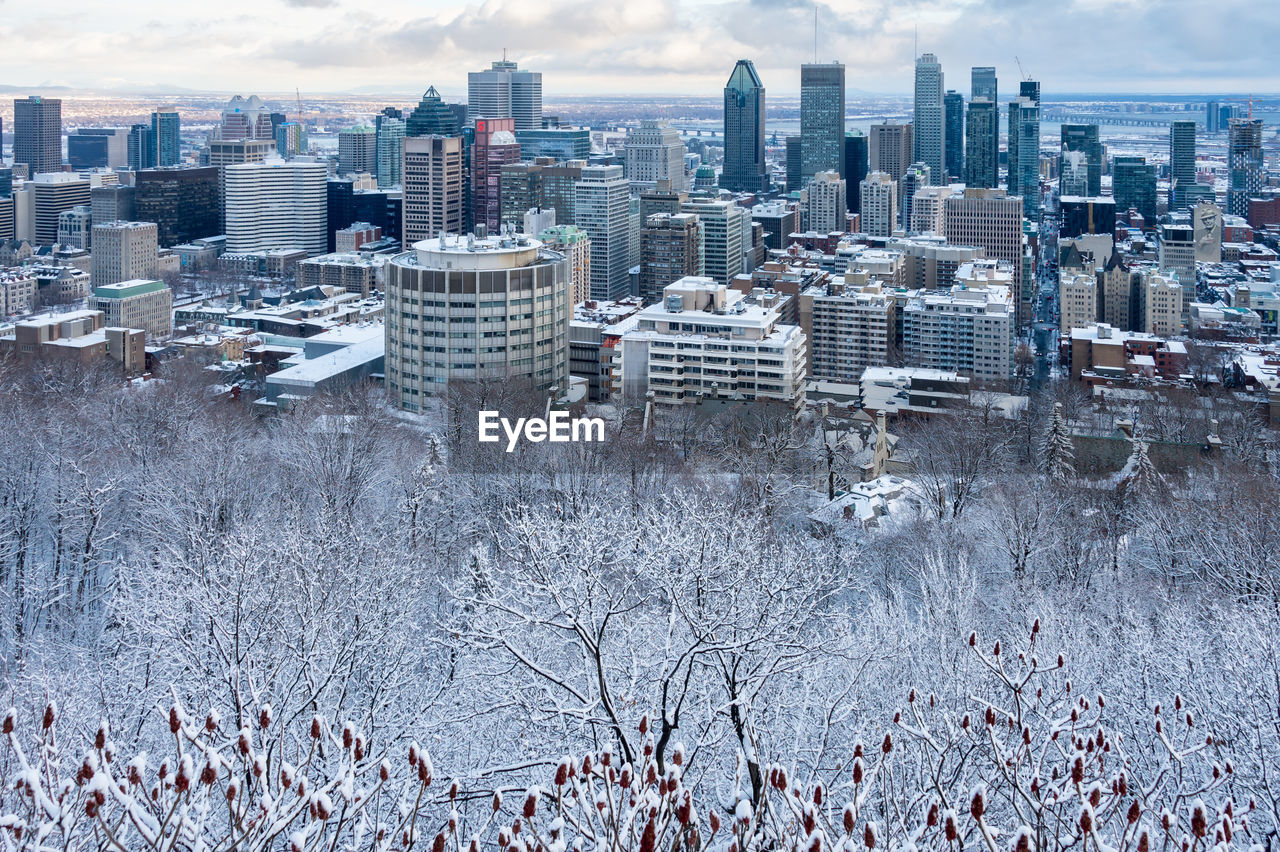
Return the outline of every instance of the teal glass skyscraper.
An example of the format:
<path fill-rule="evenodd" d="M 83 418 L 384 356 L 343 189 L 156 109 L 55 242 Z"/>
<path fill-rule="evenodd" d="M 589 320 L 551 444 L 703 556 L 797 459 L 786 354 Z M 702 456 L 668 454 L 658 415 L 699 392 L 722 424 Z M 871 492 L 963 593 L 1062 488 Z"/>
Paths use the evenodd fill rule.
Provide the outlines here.
<path fill-rule="evenodd" d="M 423 96 L 419 104 L 412 111 L 406 120 L 405 135 L 412 137 L 436 135 L 447 136 L 459 136 L 459 124 L 454 113 L 443 101 L 435 87 L 431 86 Z"/>
<path fill-rule="evenodd" d="M 960 93 L 950 89 L 944 96 L 945 133 L 944 131 L 946 180 L 955 181 L 963 180 L 965 151 L 964 146 L 965 124 L 964 99 Z"/>
<path fill-rule="evenodd" d="M 768 187 L 768 175 L 765 157 L 765 89 L 751 60 L 739 59 L 724 89 L 724 135 L 725 143 L 723 171 L 720 177 L 720 187 L 737 192 L 764 192 Z"/>
<path fill-rule="evenodd" d="M 1019 96 L 1010 102 L 1008 117 L 1008 193 L 1023 197 L 1024 215 L 1030 219 L 1038 219 L 1041 208 L 1039 180 L 1040 110 L 1040 82 L 1027 80 L 1020 83 Z"/>
<path fill-rule="evenodd" d="M 915 70 L 914 125 L 914 160 L 929 165 L 932 182 L 942 183 L 944 177 L 947 140 L 945 132 L 944 77 L 942 68 L 936 56 L 927 52 L 916 60 Z"/>
<path fill-rule="evenodd" d="M 964 161 L 964 181 L 968 187 L 996 188 L 998 176 L 998 155 L 999 115 L 994 101 L 985 95 L 973 98 L 968 107 L 965 130 L 966 154 Z"/>
<path fill-rule="evenodd" d="M 167 107 L 151 113 L 151 129 L 155 146 L 155 165 L 162 168 L 179 164 L 181 160 L 180 137 L 180 117 L 175 108 Z"/>
<path fill-rule="evenodd" d="M 1124 217 L 1130 209 L 1136 209 L 1145 219 L 1144 227 L 1151 228 L 1155 226 L 1157 196 L 1155 166 L 1147 163 L 1144 156 L 1116 156 L 1113 162 L 1113 195 L 1116 203 L 1117 215 Z"/>

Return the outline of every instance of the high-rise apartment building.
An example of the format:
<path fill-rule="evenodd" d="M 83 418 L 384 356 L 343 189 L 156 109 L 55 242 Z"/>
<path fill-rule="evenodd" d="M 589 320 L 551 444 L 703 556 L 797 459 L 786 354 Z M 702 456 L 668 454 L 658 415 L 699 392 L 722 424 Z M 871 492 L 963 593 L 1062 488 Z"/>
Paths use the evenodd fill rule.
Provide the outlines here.
<path fill-rule="evenodd" d="M 131 126 L 126 139 L 126 161 L 130 170 L 137 171 L 155 167 L 155 140 L 154 131 L 150 126 L 142 124 L 136 124 Z"/>
<path fill-rule="evenodd" d="M 856 382 L 867 367 L 887 365 L 895 334 L 895 300 L 884 292 L 879 282 L 856 287 L 839 280 L 832 284 L 811 286 L 801 293 L 801 314 L 811 316 L 809 339 L 811 375 L 820 379 L 842 382 Z"/>
<path fill-rule="evenodd" d="M 898 199 L 898 181 L 883 171 L 871 171 L 860 185 L 861 211 L 860 216 L 862 232 L 870 236 L 879 237 L 891 237 L 896 224 Z"/>
<path fill-rule="evenodd" d="M 1012 268 L 1011 286 L 1015 322 L 1022 324 L 1030 322 L 1029 302 L 1022 299 L 1023 219 L 1023 203 L 1000 189 L 969 188 L 961 195 L 948 197 L 945 202 L 945 235 L 949 244 L 982 247 L 989 259 L 1003 261 Z"/>
<path fill-rule="evenodd" d="M 272 160 L 264 163 L 232 165 L 224 169 L 227 249 L 231 254 L 288 248 L 305 250 L 310 256 L 325 253 L 327 244 L 327 164 L 316 162 Z"/>
<path fill-rule="evenodd" d="M 900 224 L 905 229 L 909 229 L 912 221 L 912 207 L 917 190 L 932 183 L 931 167 L 923 162 L 916 162 L 907 168 L 899 182 L 899 192 L 898 207 L 900 214 Z"/>
<path fill-rule="evenodd" d="M 626 174 L 633 187 L 637 189 L 653 188 L 661 181 L 667 181 L 671 189 L 678 191 L 688 191 L 689 183 L 685 170 L 685 157 L 686 149 L 679 131 L 660 121 L 644 120 L 639 127 L 628 134 L 624 147 Z"/>
<path fill-rule="evenodd" d="M 1027 218 L 1038 219 L 1041 208 L 1040 187 L 1040 83 L 1028 80 L 1020 83 L 1019 96 L 1010 103 L 1008 116 L 1008 194 L 1022 196 L 1024 214 Z"/>
<path fill-rule="evenodd" d="M 913 162 L 922 162 L 929 166 L 932 181 L 943 183 L 946 170 L 946 141 L 945 131 L 944 76 L 942 68 L 935 55 L 927 53 L 915 59 L 915 90 L 913 132 L 914 136 L 914 147 Z"/>
<path fill-rule="evenodd" d="M 181 117 L 174 106 L 166 106 L 151 113 L 151 130 L 156 148 L 155 155 L 155 165 L 161 168 L 178 165 L 181 161 Z"/>
<path fill-rule="evenodd" d="M 377 182 L 380 189 L 403 185 L 403 141 L 406 136 L 406 124 L 403 120 L 392 117 L 384 117 L 375 133 L 376 145 L 376 168 Z"/>
<path fill-rule="evenodd" d="M 337 170 L 339 175 L 368 173 L 374 175 L 377 171 L 378 138 L 375 128 L 365 125 L 341 129 L 338 135 L 338 163 Z"/>
<path fill-rule="evenodd" d="M 813 179 L 818 172 L 833 171 L 839 173 L 843 171 L 845 104 L 845 67 L 842 63 L 834 62 L 829 64 L 802 64 L 801 69 L 801 171 L 799 188 Z"/>
<path fill-rule="evenodd" d="M 765 231 L 763 240 L 767 249 L 780 250 L 786 248 L 790 243 L 790 234 L 802 232 L 801 211 L 796 203 L 782 200 L 756 204 L 750 211 L 751 220 L 762 225 Z"/>
<path fill-rule="evenodd" d="M 156 223 L 159 246 L 169 247 L 221 234 L 220 181 L 219 170 L 213 167 L 163 168 L 139 171 L 135 177 L 134 214 L 139 220 Z"/>
<path fill-rule="evenodd" d="M 517 130 L 537 129 L 542 127 L 542 72 L 520 71 L 516 62 L 501 60 L 493 62 L 489 70 L 468 73 L 468 117 L 471 122 L 481 119 L 512 119 Z"/>
<path fill-rule="evenodd" d="M 808 216 L 808 229 L 821 234 L 836 232 L 844 233 L 847 229 L 847 183 L 837 172 L 818 172 L 807 188 Z"/>
<path fill-rule="evenodd" d="M 1196 184 L 1196 121 L 1172 121 L 1170 128 L 1170 186 L 1168 202 L 1170 211 L 1182 210 L 1189 206 L 1188 197 L 1188 190 Z"/>
<path fill-rule="evenodd" d="M 1249 211 L 1249 198 L 1259 194 L 1264 182 L 1264 161 L 1262 145 L 1263 123 L 1261 119 L 1231 118 L 1228 124 L 1228 180 L 1226 213 L 1247 218 Z"/>
<path fill-rule="evenodd" d="M 447 235 L 415 242 L 410 251 L 396 256 L 387 264 L 386 384 L 392 403 L 406 410 L 417 411 L 431 396 L 443 393 L 450 382 L 490 381 L 508 383 L 542 390 L 568 387 L 569 346 L 568 329 L 572 313 L 568 260 L 527 235 L 512 239 L 495 235 L 482 238 Z"/>
<path fill-rule="evenodd" d="M 154 223 L 142 222 L 114 221 L 93 226 L 91 265 L 91 281 L 94 287 L 141 279 L 151 279 L 157 276 L 157 227 Z"/>
<path fill-rule="evenodd" d="M 884 172 L 894 180 L 900 179 L 910 165 L 915 162 L 913 152 L 913 128 L 911 124 L 886 124 L 871 124 L 869 138 L 869 172 Z"/>
<path fill-rule="evenodd" d="M 308 147 L 306 132 L 302 124 L 297 121 L 284 121 L 275 126 L 276 151 L 281 158 L 289 158 L 307 153 Z"/>
<path fill-rule="evenodd" d="M 912 197 L 911 215 L 907 230 L 915 233 L 941 235 L 945 234 L 945 201 L 951 194 L 951 186 L 925 186 L 916 190 Z"/>
<path fill-rule="evenodd" d="M 847 189 L 847 203 L 849 212 L 860 213 L 860 184 L 869 172 L 869 138 L 860 131 L 846 133 L 845 142 L 845 169 L 840 176 L 845 180 Z"/>
<path fill-rule="evenodd" d="M 691 199 L 681 204 L 680 212 L 696 214 L 700 220 L 703 236 L 703 264 L 706 276 L 726 285 L 730 284 L 733 278 L 744 271 L 744 253 L 750 246 L 743 240 L 749 218 L 747 210 L 730 200 Z"/>
<path fill-rule="evenodd" d="M 542 176 L 543 165 L 536 163 L 520 162 L 503 165 L 500 172 L 501 221 L 505 223 L 515 223 L 518 227 L 523 221 L 523 217 L 532 210 L 545 209 Z M 532 236 L 537 236 L 538 231 L 528 232 Z M 552 210 L 551 215 L 556 215 L 556 211 Z"/>
<path fill-rule="evenodd" d="M 768 170 L 765 155 L 765 89 L 752 62 L 746 59 L 739 59 L 724 89 L 724 136 L 725 144 L 724 163 L 719 183 L 722 188 L 737 192 L 763 192 L 769 188 Z"/>
<path fill-rule="evenodd" d="M 965 140 L 966 148 L 964 164 L 965 168 L 964 181 L 967 186 L 982 188 L 995 188 L 998 182 L 998 157 L 999 115 L 995 102 L 985 97 L 975 97 L 968 106 L 965 130 Z"/>
<path fill-rule="evenodd" d="M 1099 137 L 1099 127 L 1095 124 L 1062 124 L 1061 129 L 1061 148 L 1064 172 L 1069 153 L 1082 155 L 1083 168 L 1085 173 L 1085 185 L 1072 191 L 1062 191 L 1063 195 L 1082 195 L 1093 197 L 1101 195 L 1101 181 L 1103 169 L 1103 152 Z"/>
<path fill-rule="evenodd" d="M 998 184 L 998 179 L 1000 124 L 998 82 L 995 67 L 982 66 L 971 68 L 971 103 L 983 98 L 991 104 L 990 108 L 995 114 L 992 118 L 992 127 L 988 141 L 990 156 L 991 169 L 994 175 L 989 183 L 973 185 L 995 188 Z M 966 127 L 966 164 L 968 159 L 980 155 L 970 144 Z M 984 168 L 975 174 L 983 176 L 987 174 L 984 157 Z"/>
<path fill-rule="evenodd" d="M 1139 284 L 1142 300 L 1142 332 L 1166 337 L 1180 334 L 1189 312 L 1189 304 L 1184 301 L 1187 288 L 1176 273 L 1145 271 Z"/>
<path fill-rule="evenodd" d="M 463 141 L 460 136 L 407 136 L 403 142 L 403 213 L 402 238 L 406 245 L 437 236 L 441 233 L 460 234 L 464 229 L 464 198 Z"/>
<path fill-rule="evenodd" d="M 483 223 L 491 233 L 499 233 L 501 226 L 501 175 L 503 166 L 520 162 L 520 149 L 513 132 L 514 118 L 478 118 L 475 124 L 475 138 L 470 150 L 471 202 L 472 220 L 478 225 Z"/>
<path fill-rule="evenodd" d="M 989 286 L 953 286 L 947 290 L 921 291 L 907 299 L 902 309 L 902 347 L 904 359 L 908 366 L 967 374 L 980 381 L 1006 381 L 1011 374 L 1013 347 L 1016 336 L 1016 310 L 1008 287 L 993 284 Z"/>
<path fill-rule="evenodd" d="M 1180 282 L 1183 296 L 1181 305 L 1184 317 L 1192 301 L 1196 301 L 1197 270 L 1195 233 L 1193 225 L 1178 223 L 1160 225 L 1159 233 L 1158 261 L 1161 272 L 1171 274 Z"/>
<path fill-rule="evenodd" d="M 1097 277 L 1093 270 L 1077 272 L 1064 272 L 1060 275 L 1059 286 L 1059 295 L 1060 315 L 1059 329 L 1062 334 L 1069 335 L 1072 329 L 1088 327 L 1097 321 L 1099 298 Z"/>
<path fill-rule="evenodd" d="M 23 99 L 14 99 L 14 122 L 13 163 L 27 165 L 29 176 L 62 171 L 62 146 L 61 99 L 30 96 Z"/>
<path fill-rule="evenodd" d="M 944 96 L 944 130 L 945 152 L 944 163 L 946 170 L 945 180 L 937 181 L 941 183 L 948 181 L 960 181 L 964 180 L 965 134 L 965 104 L 963 95 L 953 90 L 948 90 Z"/>
<path fill-rule="evenodd" d="M 53 245 L 57 239 L 58 220 L 61 213 L 76 207 L 91 204 L 91 183 L 77 174 L 66 172 L 39 173 L 28 183 L 32 196 L 32 234 L 36 243 L 43 245 Z"/>
<path fill-rule="evenodd" d="M 626 400 L 642 401 L 651 390 L 655 404 L 667 406 L 691 405 L 717 396 L 749 401 L 782 403 L 798 408 L 803 402 L 807 355 L 806 337 L 799 326 L 784 324 L 780 306 L 772 299 L 756 303 L 740 292 L 710 278 L 688 277 L 666 286 L 661 301 L 638 312 L 635 328 L 624 333 L 617 346 L 621 356 L 616 359 L 615 382 Z"/>
<path fill-rule="evenodd" d="M 591 240 L 591 299 L 613 300 L 626 295 L 629 291 L 630 225 L 630 187 L 621 165 L 596 165 L 581 168 L 581 177 L 575 186 L 574 222 L 586 232 Z"/>
<path fill-rule="evenodd" d="M 704 274 L 702 225 L 697 215 L 688 213 L 656 213 L 647 217 L 640 232 L 640 249 L 641 257 L 639 287 L 639 296 L 648 303 L 660 301 L 665 286 L 687 276 L 700 276 Z"/>

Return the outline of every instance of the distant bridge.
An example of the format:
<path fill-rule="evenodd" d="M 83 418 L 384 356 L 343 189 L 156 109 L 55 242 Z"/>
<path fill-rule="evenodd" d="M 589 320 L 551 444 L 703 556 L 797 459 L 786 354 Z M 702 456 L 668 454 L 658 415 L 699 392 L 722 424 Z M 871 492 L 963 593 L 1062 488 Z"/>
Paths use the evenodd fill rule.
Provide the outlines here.
<path fill-rule="evenodd" d="M 1174 120 L 1194 120 L 1200 123 L 1200 117 L 1195 114 L 1188 114 L 1186 118 L 1162 118 L 1140 117 L 1122 114 L 1044 114 L 1043 120 L 1055 123 L 1082 124 L 1096 124 L 1102 126 L 1159 127 L 1169 127 Z"/>

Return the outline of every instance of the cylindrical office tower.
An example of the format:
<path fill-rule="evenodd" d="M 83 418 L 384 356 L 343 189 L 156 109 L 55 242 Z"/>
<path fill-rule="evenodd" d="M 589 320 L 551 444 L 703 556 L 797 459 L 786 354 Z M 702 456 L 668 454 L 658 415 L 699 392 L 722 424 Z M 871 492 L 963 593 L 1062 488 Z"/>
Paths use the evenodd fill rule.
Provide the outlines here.
<path fill-rule="evenodd" d="M 569 356 L 568 331 L 572 314 L 570 268 L 566 256 L 525 235 L 483 237 L 447 235 L 415 243 L 410 251 L 394 257 L 388 267 L 386 302 L 386 380 L 390 401 L 406 410 L 417 411 L 428 396 L 443 392 L 449 382 L 487 380 L 522 382 L 540 390 L 556 386 L 567 392 Z"/>

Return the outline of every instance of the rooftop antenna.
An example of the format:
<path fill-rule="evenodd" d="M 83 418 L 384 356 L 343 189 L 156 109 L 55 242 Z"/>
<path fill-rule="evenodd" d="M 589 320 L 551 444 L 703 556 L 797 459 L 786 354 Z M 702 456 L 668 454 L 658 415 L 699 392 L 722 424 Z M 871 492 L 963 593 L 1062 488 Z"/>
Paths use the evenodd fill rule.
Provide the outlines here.
<path fill-rule="evenodd" d="M 295 88 L 296 98 L 298 121 L 300 124 L 302 116 L 302 112 L 300 96 L 300 88 Z"/>
<path fill-rule="evenodd" d="M 913 63 L 919 58 L 918 47 L 918 22 L 913 23 Z"/>
<path fill-rule="evenodd" d="M 818 64 L 818 3 L 815 1 L 814 8 L 814 64 Z"/>

